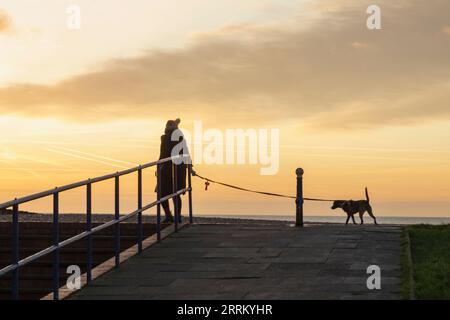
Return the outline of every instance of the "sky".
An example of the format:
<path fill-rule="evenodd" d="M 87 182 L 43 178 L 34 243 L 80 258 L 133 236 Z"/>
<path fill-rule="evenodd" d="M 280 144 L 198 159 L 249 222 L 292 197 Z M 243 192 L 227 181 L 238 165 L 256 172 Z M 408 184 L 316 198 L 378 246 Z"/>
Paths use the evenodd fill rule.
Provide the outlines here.
<path fill-rule="evenodd" d="M 153 1 L 83 0 L 71 1 L 3 0 L 0 4 L 0 170 L 0 202 L 80 180 L 120 170 L 158 159 L 160 135 L 167 119 L 181 118 L 181 129 L 192 132 L 194 121 L 201 121 L 204 129 L 280 129 L 280 167 L 277 175 L 261 176 L 259 164 L 198 164 L 195 169 L 202 175 L 250 188 L 295 195 L 295 168 L 304 167 L 305 196 L 338 199 L 364 199 L 364 186 L 368 187 L 375 214 L 381 216 L 450 216 L 450 2 L 446 0 L 422 0 L 376 1 L 381 10 L 381 31 L 366 28 L 367 7 L 376 2 L 361 0 L 223 0 Z M 194 210 L 202 214 L 295 214 L 293 201 L 249 194 L 214 186 L 205 191 L 201 181 L 194 180 Z M 111 212 L 113 204 L 113 184 L 105 183 L 94 187 L 94 212 Z M 74 190 L 62 196 L 61 203 L 63 212 L 84 212 L 84 190 Z M 136 203 L 136 176 L 128 176 L 122 182 L 122 211 L 132 210 Z M 305 215 L 339 215 L 326 203 L 306 203 Z M 81 28 L 74 31 L 67 28 L 69 5 L 78 5 L 81 11 Z M 144 195 L 147 202 L 154 198 L 154 171 L 145 173 Z M 50 211 L 51 198 L 24 206 L 28 211 Z"/>

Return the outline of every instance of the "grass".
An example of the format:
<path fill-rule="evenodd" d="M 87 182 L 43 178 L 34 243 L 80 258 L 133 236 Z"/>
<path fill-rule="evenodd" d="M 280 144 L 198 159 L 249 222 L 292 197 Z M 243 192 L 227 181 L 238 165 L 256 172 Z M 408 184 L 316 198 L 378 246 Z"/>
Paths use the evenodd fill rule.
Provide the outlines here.
<path fill-rule="evenodd" d="M 414 289 L 413 270 L 411 254 L 410 247 L 410 243 L 409 232 L 405 227 L 402 243 L 403 253 L 401 257 L 402 271 L 403 269 L 402 276 L 402 295 L 403 299 L 409 300 L 410 299 L 414 299 Z"/>
<path fill-rule="evenodd" d="M 409 259 L 407 250 L 402 258 L 403 266 L 403 296 L 410 299 L 409 293 L 413 290 L 415 299 L 450 299 L 450 225 L 441 225 L 437 226 L 425 225 L 414 225 L 406 228 L 407 235 L 409 236 L 411 252 L 411 259 Z M 407 236 L 404 245 L 406 250 L 408 246 Z M 409 281 L 412 277 L 414 285 Z"/>

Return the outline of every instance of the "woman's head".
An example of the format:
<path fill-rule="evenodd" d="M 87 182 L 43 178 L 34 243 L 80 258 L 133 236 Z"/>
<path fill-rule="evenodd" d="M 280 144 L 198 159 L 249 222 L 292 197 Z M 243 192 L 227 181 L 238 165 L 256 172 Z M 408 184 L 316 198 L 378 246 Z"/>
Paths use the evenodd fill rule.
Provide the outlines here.
<path fill-rule="evenodd" d="M 178 126 L 180 122 L 181 122 L 179 118 L 175 119 L 177 120 L 168 120 L 166 124 L 165 131 L 166 134 L 169 133 L 173 132 L 174 130 L 178 129 Z"/>

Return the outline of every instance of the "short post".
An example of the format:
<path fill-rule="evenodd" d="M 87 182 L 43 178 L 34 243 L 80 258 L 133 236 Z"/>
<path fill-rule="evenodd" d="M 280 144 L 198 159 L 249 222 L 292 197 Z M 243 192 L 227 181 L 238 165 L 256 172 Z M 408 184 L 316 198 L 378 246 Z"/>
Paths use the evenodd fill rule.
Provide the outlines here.
<path fill-rule="evenodd" d="M 115 221 L 116 219 L 115 228 L 115 266 L 118 267 L 120 263 L 120 227 L 119 222 L 120 216 L 119 189 L 119 179 L 118 172 L 115 177 Z"/>
<path fill-rule="evenodd" d="M 172 180 L 173 194 L 176 194 L 178 191 L 177 172 L 178 171 L 177 168 L 176 164 L 172 162 Z M 176 196 L 172 199 L 174 199 L 174 217 L 175 221 L 174 224 L 175 232 L 178 232 L 178 226 L 179 214 L 178 209 L 179 211 L 178 199 L 179 201 L 178 196 Z"/>
<path fill-rule="evenodd" d="M 304 204 L 303 195 L 303 177 L 304 171 L 301 167 L 296 169 L 297 183 L 296 206 L 296 224 L 295 222 L 296 227 L 303 227 L 304 224 L 303 219 L 303 202 Z"/>
<path fill-rule="evenodd" d="M 12 264 L 16 266 L 12 273 L 12 300 L 19 300 L 19 268 L 18 264 L 19 260 L 19 209 L 18 204 L 13 204 L 12 231 Z"/>
<path fill-rule="evenodd" d="M 161 202 L 160 204 L 161 196 L 161 172 L 162 172 L 160 164 L 157 164 L 157 217 L 156 228 L 157 238 L 157 242 L 161 242 Z"/>
<path fill-rule="evenodd" d="M 59 293 L 60 267 L 60 263 L 59 240 L 59 193 L 57 192 L 53 194 L 53 225 L 52 229 L 53 237 L 53 246 L 57 248 L 53 253 L 53 300 L 59 300 Z"/>
<path fill-rule="evenodd" d="M 89 232 L 87 238 L 87 262 L 86 266 L 87 282 L 88 286 L 92 281 L 92 267 L 93 263 L 92 236 L 91 232 L 92 230 L 92 185 L 90 181 L 86 186 L 86 211 L 87 215 L 86 216 L 86 231 Z"/>
<path fill-rule="evenodd" d="M 189 163 L 188 166 L 188 187 L 189 209 L 189 223 L 192 224 L 193 222 L 192 202 L 192 184 L 191 180 L 192 174 L 192 163 Z"/>
<path fill-rule="evenodd" d="M 138 254 L 141 254 L 142 250 L 143 227 L 142 224 L 142 172 L 141 165 L 138 171 L 138 208 L 139 212 L 138 213 Z"/>

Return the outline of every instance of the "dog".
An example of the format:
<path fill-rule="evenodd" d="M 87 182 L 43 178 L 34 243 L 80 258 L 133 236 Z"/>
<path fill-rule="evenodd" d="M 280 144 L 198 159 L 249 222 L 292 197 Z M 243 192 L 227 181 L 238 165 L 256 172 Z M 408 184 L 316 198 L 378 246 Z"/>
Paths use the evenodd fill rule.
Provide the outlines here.
<path fill-rule="evenodd" d="M 373 211 L 371 206 L 367 186 L 365 189 L 366 200 L 360 200 L 356 201 L 352 200 L 337 200 L 333 202 L 331 209 L 336 210 L 334 209 L 340 208 L 347 213 L 347 219 L 345 224 L 348 224 L 350 218 L 352 218 L 353 223 L 356 224 L 355 217 L 354 219 L 354 214 L 359 213 L 360 218 L 361 222 L 361 226 L 364 223 L 363 218 L 364 213 L 367 211 L 369 215 L 373 218 L 375 224 L 378 224 L 374 215 L 373 216 Z"/>

